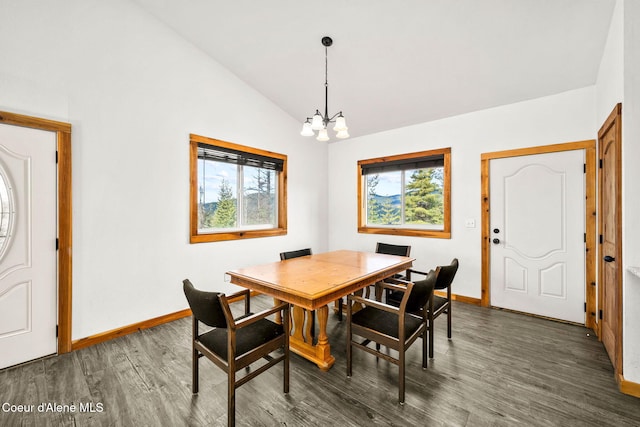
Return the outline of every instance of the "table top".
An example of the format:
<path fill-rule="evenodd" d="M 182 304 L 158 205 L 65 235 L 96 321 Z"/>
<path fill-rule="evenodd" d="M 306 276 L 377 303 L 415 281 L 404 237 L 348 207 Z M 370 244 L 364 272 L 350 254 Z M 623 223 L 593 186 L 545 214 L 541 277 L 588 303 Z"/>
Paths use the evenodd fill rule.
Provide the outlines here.
<path fill-rule="evenodd" d="M 411 267 L 414 259 L 409 257 L 345 250 L 340 250 L 307 256 L 266 264 L 232 270 L 227 272 L 231 279 L 231 283 L 270 295 L 281 300 L 312 310 L 316 309 L 346 295 Z"/>

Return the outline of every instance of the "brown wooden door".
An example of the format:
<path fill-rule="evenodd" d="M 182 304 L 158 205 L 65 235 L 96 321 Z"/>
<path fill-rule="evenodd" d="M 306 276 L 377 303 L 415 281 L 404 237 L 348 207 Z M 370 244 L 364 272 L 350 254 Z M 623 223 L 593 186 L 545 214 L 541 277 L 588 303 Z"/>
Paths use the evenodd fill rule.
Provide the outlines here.
<path fill-rule="evenodd" d="M 618 104 L 601 128 L 598 135 L 599 143 L 599 151 L 601 166 L 599 171 L 600 193 L 600 204 L 599 208 L 600 218 L 599 232 L 600 236 L 599 285 L 600 295 L 599 302 L 601 313 L 600 328 L 600 336 L 616 372 L 620 375 L 622 367 L 622 303 L 621 280 L 622 259 L 621 224 L 621 104 Z"/>

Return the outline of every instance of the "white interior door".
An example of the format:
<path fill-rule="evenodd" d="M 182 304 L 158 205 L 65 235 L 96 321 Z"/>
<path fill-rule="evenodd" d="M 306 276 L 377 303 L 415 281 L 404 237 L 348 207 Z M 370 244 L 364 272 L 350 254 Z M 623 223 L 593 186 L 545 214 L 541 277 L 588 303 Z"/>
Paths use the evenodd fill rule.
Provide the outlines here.
<path fill-rule="evenodd" d="M 57 352 L 56 326 L 57 322 L 57 254 L 56 250 L 57 222 L 56 133 L 4 124 L 0 124 L 0 197 L 2 212 L 0 218 L 0 369 Z"/>
<path fill-rule="evenodd" d="M 490 165 L 491 283 L 490 295 L 491 305 L 584 324 L 585 280 L 585 215 L 584 150 L 573 150 L 562 152 L 522 156 L 491 160 Z"/>

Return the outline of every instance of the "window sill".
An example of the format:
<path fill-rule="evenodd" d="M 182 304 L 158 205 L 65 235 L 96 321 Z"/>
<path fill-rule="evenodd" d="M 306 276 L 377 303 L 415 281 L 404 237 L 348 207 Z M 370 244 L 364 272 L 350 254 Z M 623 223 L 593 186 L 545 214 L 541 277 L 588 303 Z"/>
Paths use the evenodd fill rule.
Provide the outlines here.
<path fill-rule="evenodd" d="M 237 240 L 255 238 L 278 236 L 287 234 L 287 228 L 276 228 L 274 229 L 248 230 L 244 230 L 203 234 L 199 234 L 191 235 L 190 243 L 200 243 L 220 241 Z"/>
<path fill-rule="evenodd" d="M 358 233 L 373 234 L 398 235 L 403 236 L 425 237 L 430 238 L 435 238 L 450 239 L 451 235 L 450 231 L 444 230 L 430 230 L 401 228 L 385 227 L 358 227 Z"/>

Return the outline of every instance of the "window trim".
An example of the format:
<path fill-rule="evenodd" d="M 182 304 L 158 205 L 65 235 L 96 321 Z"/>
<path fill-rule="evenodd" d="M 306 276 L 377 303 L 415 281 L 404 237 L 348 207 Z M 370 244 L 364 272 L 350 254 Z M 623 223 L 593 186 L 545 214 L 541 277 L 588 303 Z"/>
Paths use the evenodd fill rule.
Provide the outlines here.
<path fill-rule="evenodd" d="M 357 165 L 358 233 L 395 235 L 450 239 L 451 235 L 451 147 L 445 148 L 390 156 L 386 156 L 358 161 Z M 443 230 L 434 230 L 391 226 L 383 227 L 368 226 L 366 223 L 366 201 L 365 176 L 362 172 L 362 165 L 370 165 L 376 163 L 387 163 L 416 158 L 421 158 L 442 155 L 444 159 L 443 186 L 444 226 Z"/>
<path fill-rule="evenodd" d="M 287 156 L 282 154 L 237 144 L 194 134 L 190 134 L 190 243 L 198 243 L 278 236 L 287 234 Z M 279 159 L 283 161 L 283 168 L 277 175 L 277 217 L 277 227 L 273 228 L 247 229 L 240 229 L 211 233 L 198 233 L 198 147 L 199 143 L 240 151 L 251 154 Z"/>

